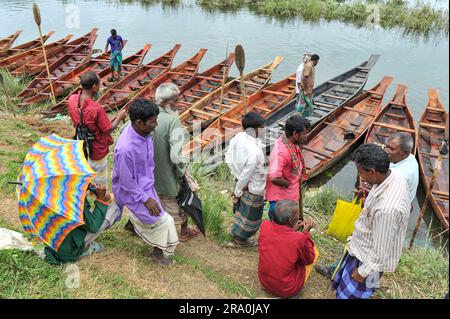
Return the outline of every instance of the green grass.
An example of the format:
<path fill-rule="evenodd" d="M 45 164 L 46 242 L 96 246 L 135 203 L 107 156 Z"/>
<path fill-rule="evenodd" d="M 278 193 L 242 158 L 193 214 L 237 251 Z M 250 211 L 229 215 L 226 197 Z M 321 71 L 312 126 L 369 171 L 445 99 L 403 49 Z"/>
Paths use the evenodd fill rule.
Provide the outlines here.
<path fill-rule="evenodd" d="M 377 295 L 382 298 L 395 299 L 427 299 L 431 298 L 436 299 L 442 299 L 444 295 L 448 290 L 449 279 L 448 275 L 449 269 L 449 258 L 448 253 L 442 249 L 430 249 L 414 247 L 410 251 L 404 250 L 397 268 L 396 272 L 391 274 L 386 274 L 386 279 L 388 286 L 378 291 Z"/>
<path fill-rule="evenodd" d="M 204 274 L 207 279 L 215 283 L 228 294 L 232 296 L 233 295 L 237 294 L 244 297 L 253 298 L 257 295 L 252 290 L 245 286 L 215 271 L 197 260 L 193 258 L 182 256 L 177 255 L 173 258 L 179 263 L 182 264 L 186 264 L 190 266 L 194 269 L 199 270 Z"/>
<path fill-rule="evenodd" d="M 449 28 L 448 10 L 435 9 L 430 6 L 419 1 L 413 6 L 408 6 L 408 2 L 401 0 L 374 0 L 370 1 L 358 0 L 349 2 L 334 0 L 221 0 L 197 0 L 196 3 L 207 11 L 236 11 L 242 8 L 246 8 L 257 14 L 273 17 L 281 20 L 292 19 L 300 17 L 308 21 L 318 21 L 323 18 L 328 21 L 336 20 L 352 24 L 358 27 L 366 26 L 371 27 L 367 22 L 373 11 L 369 5 L 377 5 L 379 9 L 380 26 L 387 29 L 396 28 L 401 28 L 405 34 L 420 35 L 427 37 L 433 34 L 443 34 L 448 36 Z"/>
<path fill-rule="evenodd" d="M 12 250 L 0 250 L 0 298 L 69 298 L 71 295 L 70 290 L 65 289 L 65 284 L 63 280 L 63 267 L 55 267 L 45 262 L 35 255 L 31 253 Z"/>

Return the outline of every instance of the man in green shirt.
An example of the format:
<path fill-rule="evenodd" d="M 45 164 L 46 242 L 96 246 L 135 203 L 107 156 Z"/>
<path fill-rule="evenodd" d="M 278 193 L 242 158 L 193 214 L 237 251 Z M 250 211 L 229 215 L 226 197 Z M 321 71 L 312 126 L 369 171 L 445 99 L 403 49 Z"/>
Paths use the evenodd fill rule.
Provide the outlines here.
<path fill-rule="evenodd" d="M 180 208 L 176 199 L 180 189 L 181 178 L 185 175 L 187 167 L 187 160 L 182 154 L 182 149 L 188 140 L 188 133 L 183 127 L 177 115 L 174 111 L 174 106 L 180 93 L 179 89 L 174 83 L 163 83 L 157 89 L 155 95 L 156 102 L 159 106 L 158 125 L 154 132 L 155 186 L 164 210 L 173 216 L 176 226 L 180 225 L 180 229 L 179 240 L 183 242 L 193 238 L 199 234 L 198 227 L 188 227 L 187 222 L 188 217 Z"/>
<path fill-rule="evenodd" d="M 106 192 L 106 186 L 96 186 L 96 198 L 93 211 L 91 213 L 91 207 L 86 196 L 83 214 L 85 224 L 71 231 L 63 241 L 57 251 L 47 246 L 44 250 L 46 261 L 52 264 L 60 264 L 72 262 L 76 262 L 80 257 L 89 255 L 94 252 L 98 252 L 102 249 L 101 245 L 94 241 L 100 234 L 104 230 L 112 226 L 119 215 L 120 211 L 113 208 L 118 206 L 116 205 L 109 206 L 113 209 L 108 209 L 111 198 Z"/>

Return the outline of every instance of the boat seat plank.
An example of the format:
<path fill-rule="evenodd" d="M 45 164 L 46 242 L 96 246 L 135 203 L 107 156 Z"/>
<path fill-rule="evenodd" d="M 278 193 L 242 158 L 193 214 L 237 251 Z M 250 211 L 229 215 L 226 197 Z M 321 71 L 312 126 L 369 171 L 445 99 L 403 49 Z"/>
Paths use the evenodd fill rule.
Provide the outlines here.
<path fill-rule="evenodd" d="M 343 97 L 330 94 L 329 94 L 323 93 L 325 94 L 320 95 L 323 96 L 335 99 L 346 100 L 347 98 L 348 97 Z"/>
<path fill-rule="evenodd" d="M 445 130 L 445 126 L 441 125 L 430 124 L 422 122 L 418 124 L 422 127 L 430 128 L 439 129 Z"/>
<path fill-rule="evenodd" d="M 443 109 L 430 107 L 427 107 L 426 110 L 428 110 L 438 112 L 444 113 L 447 112 Z"/>
<path fill-rule="evenodd" d="M 275 95 L 288 96 L 290 96 L 290 94 L 287 94 L 279 91 L 275 91 L 264 89 L 266 90 L 262 90 L 266 93 L 272 94 Z"/>
<path fill-rule="evenodd" d="M 344 109 L 362 114 L 362 115 L 374 117 L 376 115 L 367 112 L 356 109 L 349 107 L 344 107 Z"/>
<path fill-rule="evenodd" d="M 420 152 L 419 154 L 427 157 L 437 158 L 440 155 L 437 155 L 429 153 L 424 152 Z M 449 157 L 450 156 L 446 155 L 442 157 L 445 159 L 449 159 Z"/>
<path fill-rule="evenodd" d="M 393 129 L 394 130 L 403 131 L 413 133 L 415 133 L 415 130 L 413 129 L 408 128 L 395 125 L 391 124 L 378 122 L 374 122 L 373 125 L 376 126 L 384 127 Z"/>
<path fill-rule="evenodd" d="M 342 130 L 351 132 L 356 134 L 360 134 L 360 132 L 354 130 L 338 124 L 327 122 L 325 122 L 325 124 L 331 126 L 342 129 Z"/>
<path fill-rule="evenodd" d="M 197 78 L 204 80 L 209 80 L 217 82 L 222 82 L 222 79 L 217 78 L 213 77 L 199 76 L 201 75 L 197 76 Z"/>
<path fill-rule="evenodd" d="M 314 101 L 313 104 L 316 105 L 327 108 L 331 110 L 335 109 L 335 106 L 325 103 L 321 102 Z"/>
<path fill-rule="evenodd" d="M 356 85 L 348 83 L 335 81 L 330 80 L 330 81 L 327 82 L 335 85 L 350 87 L 354 88 L 358 88 L 362 87 L 360 85 Z"/>
<path fill-rule="evenodd" d="M 301 147 L 305 150 L 309 151 L 313 153 L 316 153 L 323 156 L 327 158 L 332 158 L 332 155 L 327 154 L 323 152 L 320 150 L 318 150 L 312 147 L 309 147 L 308 145 L 304 145 Z"/>
<path fill-rule="evenodd" d="M 404 115 L 400 115 L 387 112 L 384 115 L 394 118 L 401 119 L 406 119 L 406 116 Z"/>
<path fill-rule="evenodd" d="M 449 197 L 449 192 L 446 192 L 433 189 L 432 192 L 434 194 L 442 196 Z"/>

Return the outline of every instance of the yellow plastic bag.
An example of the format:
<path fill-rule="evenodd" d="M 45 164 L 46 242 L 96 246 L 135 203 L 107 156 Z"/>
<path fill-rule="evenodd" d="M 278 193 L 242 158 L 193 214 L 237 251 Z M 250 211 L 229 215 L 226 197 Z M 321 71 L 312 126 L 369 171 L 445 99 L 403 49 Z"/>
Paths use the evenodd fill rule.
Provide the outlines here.
<path fill-rule="evenodd" d="M 359 216 L 362 210 L 362 200 L 359 200 L 355 197 L 352 202 L 349 202 L 341 200 L 337 200 L 337 204 L 331 221 L 327 229 L 326 233 L 331 236 L 344 243 L 345 243 L 347 239 L 352 233 L 354 229 L 354 224 Z"/>

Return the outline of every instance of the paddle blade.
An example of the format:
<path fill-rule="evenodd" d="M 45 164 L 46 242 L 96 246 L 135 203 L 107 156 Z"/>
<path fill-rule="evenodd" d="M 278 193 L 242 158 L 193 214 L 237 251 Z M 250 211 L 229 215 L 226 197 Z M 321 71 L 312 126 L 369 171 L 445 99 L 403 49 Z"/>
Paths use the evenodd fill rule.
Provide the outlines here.
<path fill-rule="evenodd" d="M 235 62 L 240 74 L 242 74 L 245 66 L 245 53 L 243 48 L 242 45 L 237 45 L 235 48 Z"/>
<path fill-rule="evenodd" d="M 41 24 L 41 19 L 40 10 L 37 4 L 35 3 L 33 3 L 33 13 L 35 22 L 39 27 Z"/>

